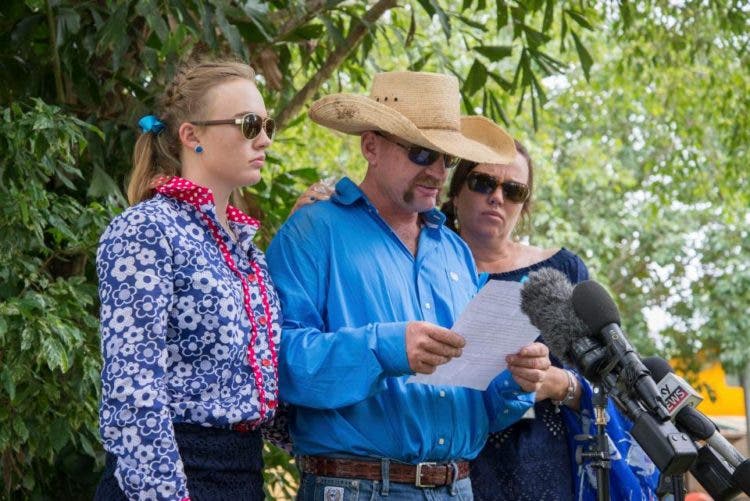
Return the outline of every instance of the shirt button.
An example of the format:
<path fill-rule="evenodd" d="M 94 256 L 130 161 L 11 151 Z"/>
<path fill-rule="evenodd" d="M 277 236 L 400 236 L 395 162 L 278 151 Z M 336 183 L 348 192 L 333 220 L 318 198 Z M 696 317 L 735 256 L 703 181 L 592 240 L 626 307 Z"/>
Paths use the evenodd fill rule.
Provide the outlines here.
<path fill-rule="evenodd" d="M 431 304 L 428 302 L 427 301 L 424 305 L 425 308 L 429 310 L 430 308 L 431 310 Z"/>
<path fill-rule="evenodd" d="M 449 275 L 450 275 L 450 278 L 454 281 L 458 281 L 459 279 L 459 277 L 457 273 L 452 271 Z"/>
<path fill-rule="evenodd" d="M 445 397 L 446 395 L 445 391 L 443 390 L 442 389 L 439 393 L 440 398 L 441 397 Z"/>
<path fill-rule="evenodd" d="M 439 438 L 438 443 L 439 445 L 443 445 L 445 443 L 445 439 L 443 438 Z"/>

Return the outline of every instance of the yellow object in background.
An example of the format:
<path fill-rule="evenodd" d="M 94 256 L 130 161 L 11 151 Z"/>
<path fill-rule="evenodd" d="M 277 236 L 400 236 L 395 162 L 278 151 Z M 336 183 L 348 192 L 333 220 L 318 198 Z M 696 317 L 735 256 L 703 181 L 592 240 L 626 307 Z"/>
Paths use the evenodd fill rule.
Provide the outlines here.
<path fill-rule="evenodd" d="M 744 395 L 742 387 L 737 382 L 733 385 L 728 384 L 726 375 L 719 363 L 716 363 L 701 371 L 698 375 L 697 381 L 709 385 L 716 396 L 716 400 L 712 402 L 707 392 L 702 387 L 700 393 L 704 400 L 696 408 L 703 413 L 710 416 L 737 416 L 742 417 L 745 415 L 744 402 Z"/>

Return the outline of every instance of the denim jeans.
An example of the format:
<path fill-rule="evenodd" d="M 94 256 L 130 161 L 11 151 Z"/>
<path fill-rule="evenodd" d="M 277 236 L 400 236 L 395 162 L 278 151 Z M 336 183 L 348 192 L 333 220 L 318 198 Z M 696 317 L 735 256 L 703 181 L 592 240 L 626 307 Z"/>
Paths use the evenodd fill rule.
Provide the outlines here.
<path fill-rule="evenodd" d="M 471 482 L 469 478 L 457 480 L 452 485 L 430 488 L 421 488 L 411 484 L 389 482 L 387 467 L 383 467 L 383 480 L 369 480 L 318 476 L 310 474 L 303 474 L 297 498 L 300 501 L 367 501 L 371 500 L 402 501 L 422 500 L 429 501 L 473 501 Z"/>

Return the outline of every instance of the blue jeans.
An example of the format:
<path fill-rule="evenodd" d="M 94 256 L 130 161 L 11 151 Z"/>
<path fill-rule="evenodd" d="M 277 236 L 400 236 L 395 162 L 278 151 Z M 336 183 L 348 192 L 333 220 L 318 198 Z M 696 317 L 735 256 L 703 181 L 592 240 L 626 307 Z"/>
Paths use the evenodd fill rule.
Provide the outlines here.
<path fill-rule="evenodd" d="M 387 469 L 382 480 L 367 480 L 347 478 L 325 477 L 308 474 L 303 474 L 297 498 L 298 501 L 367 501 L 371 500 L 402 501 L 422 500 L 429 501 L 473 501 L 471 482 L 469 478 L 455 481 L 452 485 L 430 488 L 421 488 L 411 484 L 390 482 L 387 476 Z"/>

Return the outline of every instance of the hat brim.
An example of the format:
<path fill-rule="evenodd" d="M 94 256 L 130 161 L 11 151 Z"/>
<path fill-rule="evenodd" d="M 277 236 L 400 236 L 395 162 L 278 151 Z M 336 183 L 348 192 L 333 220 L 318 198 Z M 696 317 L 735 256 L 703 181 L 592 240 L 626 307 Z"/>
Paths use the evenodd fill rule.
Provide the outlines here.
<path fill-rule="evenodd" d="M 510 163 L 515 159 L 517 153 L 514 139 L 507 131 L 486 117 L 474 115 L 461 117 L 461 131 L 464 136 L 487 146 L 494 151 L 502 152 L 507 156 L 506 160 L 499 162 L 486 162 L 489 163 L 501 163 L 505 164 Z"/>
<path fill-rule="evenodd" d="M 405 116 L 394 109 L 365 96 L 346 94 L 334 94 L 322 98 L 312 104 L 309 114 L 313 121 L 328 128 L 348 134 L 359 135 L 367 131 L 384 131 L 410 143 L 439 151 L 449 155 L 480 163 L 509 163 L 515 158 L 515 149 L 512 144 L 510 148 L 503 144 L 489 146 L 466 136 L 457 130 L 447 129 L 421 129 Z"/>

